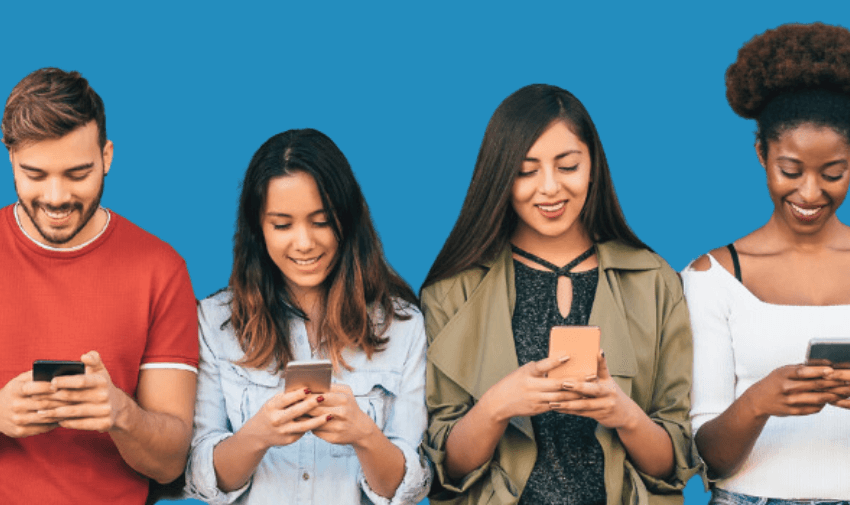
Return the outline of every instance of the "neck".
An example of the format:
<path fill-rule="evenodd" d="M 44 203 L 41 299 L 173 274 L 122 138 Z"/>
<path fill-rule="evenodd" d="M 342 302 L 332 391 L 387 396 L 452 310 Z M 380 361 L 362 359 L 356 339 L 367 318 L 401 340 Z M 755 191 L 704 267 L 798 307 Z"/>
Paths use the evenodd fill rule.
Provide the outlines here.
<path fill-rule="evenodd" d="M 562 235 L 552 237 L 539 234 L 529 227 L 520 225 L 511 237 L 511 243 L 524 250 L 557 265 L 562 265 L 581 254 L 591 247 L 593 243 L 586 231 L 578 224 Z"/>

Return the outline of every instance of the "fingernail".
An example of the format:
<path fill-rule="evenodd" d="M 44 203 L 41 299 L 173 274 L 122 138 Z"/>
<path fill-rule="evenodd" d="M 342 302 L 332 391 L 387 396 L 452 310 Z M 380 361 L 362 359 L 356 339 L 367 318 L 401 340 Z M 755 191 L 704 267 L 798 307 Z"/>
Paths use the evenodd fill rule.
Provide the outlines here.
<path fill-rule="evenodd" d="M 320 402 L 324 401 L 324 400 L 323 396 L 318 396 L 316 400 L 318 401 L 316 402 Z"/>
<path fill-rule="evenodd" d="M 563 382 L 561 386 L 563 390 L 570 390 L 574 389 L 575 385 L 573 382 Z"/>
<path fill-rule="evenodd" d="M 604 350 L 601 350 L 601 354 L 603 358 L 605 357 L 605 353 Z"/>
<path fill-rule="evenodd" d="M 311 390 L 309 388 L 305 388 L 304 391 L 305 394 L 311 394 Z"/>
<path fill-rule="evenodd" d="M 333 415 L 332 414 L 328 414 L 326 417 L 326 420 L 329 421 L 333 419 Z"/>
<path fill-rule="evenodd" d="M 595 381 L 597 378 L 598 377 L 594 374 L 590 374 L 585 377 L 585 381 L 591 382 L 589 381 Z"/>
<path fill-rule="evenodd" d="M 561 407 L 561 404 L 557 402 L 550 402 L 549 405 L 550 409 L 557 409 Z"/>
<path fill-rule="evenodd" d="M 559 362 L 563 363 L 569 360 L 569 356 L 568 355 L 564 355 L 559 358 Z"/>

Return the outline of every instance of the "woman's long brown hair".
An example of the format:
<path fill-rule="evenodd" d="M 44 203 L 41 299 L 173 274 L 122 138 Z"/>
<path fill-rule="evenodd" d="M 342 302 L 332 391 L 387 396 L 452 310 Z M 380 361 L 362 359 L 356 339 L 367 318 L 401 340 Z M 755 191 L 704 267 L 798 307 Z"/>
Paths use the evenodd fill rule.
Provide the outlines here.
<path fill-rule="evenodd" d="M 581 223 L 595 242 L 603 242 L 616 239 L 635 247 L 649 249 L 634 233 L 627 224 L 615 193 L 604 151 L 596 129 L 587 111 L 578 99 L 566 90 L 551 85 L 535 84 L 524 87 L 507 97 L 499 106 L 488 123 L 465 200 L 455 225 L 426 277 L 423 287 L 452 276 L 491 259 L 506 246 L 516 226 L 518 218 L 510 203 L 513 184 L 528 151 L 544 131 L 555 121 L 562 120 L 578 138 L 588 146 L 592 163 L 590 185 L 586 202 L 579 216 Z"/>
<path fill-rule="evenodd" d="M 337 259 L 323 284 L 325 291 L 324 316 L 317 326 L 321 350 L 335 365 L 349 368 L 342 355 L 344 348 L 360 348 L 370 357 L 388 342 L 384 334 L 394 318 L 409 319 L 403 308 L 403 304 L 418 305 L 414 291 L 387 265 L 363 195 L 346 158 L 329 137 L 314 129 L 290 130 L 274 136 L 262 145 L 252 158 L 243 180 L 234 239 L 234 262 L 229 284 L 231 295 L 231 317 L 223 326 L 231 324 L 245 355 L 239 364 L 260 369 L 273 366 L 279 373 L 292 358 L 289 327 L 292 318 L 307 318 L 288 291 L 282 273 L 267 253 L 261 225 L 270 179 L 300 171 L 310 175 L 317 184 L 324 208 L 332 215 L 330 222 L 338 243 Z"/>

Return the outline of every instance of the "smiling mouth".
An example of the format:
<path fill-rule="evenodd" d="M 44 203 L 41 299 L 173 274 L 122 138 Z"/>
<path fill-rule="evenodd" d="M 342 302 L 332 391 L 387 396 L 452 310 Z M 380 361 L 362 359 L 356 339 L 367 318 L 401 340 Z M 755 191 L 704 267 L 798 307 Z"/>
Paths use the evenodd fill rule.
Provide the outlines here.
<path fill-rule="evenodd" d="M 563 208 L 566 203 L 566 200 L 554 204 L 548 205 L 539 204 L 535 205 L 540 209 L 545 212 L 554 212 L 559 210 Z"/>
<path fill-rule="evenodd" d="M 56 221 L 62 221 L 68 218 L 72 213 L 74 209 L 70 209 L 62 211 L 52 211 L 42 207 L 41 209 L 46 216 L 51 220 Z"/>
<path fill-rule="evenodd" d="M 814 207 L 808 208 L 804 208 L 797 205 L 791 202 L 788 202 L 793 211 L 801 217 L 810 219 L 813 218 L 819 214 L 821 210 L 825 208 L 825 205 Z"/>
<path fill-rule="evenodd" d="M 323 255 L 318 256 L 313 258 L 307 259 L 300 259 L 289 257 L 294 263 L 300 266 L 306 266 L 314 264 L 318 262 Z"/>

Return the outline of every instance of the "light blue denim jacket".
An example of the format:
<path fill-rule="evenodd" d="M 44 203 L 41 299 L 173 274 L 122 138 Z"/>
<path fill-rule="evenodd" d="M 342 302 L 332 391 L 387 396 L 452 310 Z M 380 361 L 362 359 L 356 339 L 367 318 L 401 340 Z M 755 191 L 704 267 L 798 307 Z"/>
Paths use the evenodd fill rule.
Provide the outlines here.
<path fill-rule="evenodd" d="M 193 438 L 186 475 L 188 494 L 211 503 L 267 504 L 389 504 L 416 503 L 427 495 L 432 477 L 430 465 L 417 450 L 426 428 L 427 416 L 424 393 L 426 340 L 422 316 L 414 306 L 404 309 L 413 317 L 407 321 L 394 320 L 386 334 L 390 340 L 383 351 L 374 353 L 370 361 L 363 352 L 347 350 L 342 354 L 354 371 L 335 374 L 334 381 L 350 386 L 361 409 L 369 414 L 387 438 L 401 450 L 405 459 L 405 475 L 391 500 L 378 496 L 367 484 L 354 450 L 350 445 L 334 445 L 320 439 L 309 432 L 293 444 L 269 449 L 246 485 L 238 490 L 226 493 L 218 489 L 213 464 L 213 450 L 216 445 L 237 431 L 273 396 L 284 389 L 284 379 L 271 371 L 246 368 L 234 364 L 244 355 L 230 326 L 220 327 L 230 316 L 230 292 L 223 291 L 202 301 L 199 308 L 200 361 Z M 291 345 L 295 360 L 318 359 L 311 352 L 303 320 L 297 319 L 291 323 Z"/>

